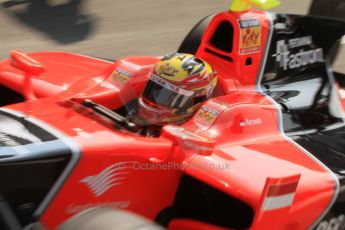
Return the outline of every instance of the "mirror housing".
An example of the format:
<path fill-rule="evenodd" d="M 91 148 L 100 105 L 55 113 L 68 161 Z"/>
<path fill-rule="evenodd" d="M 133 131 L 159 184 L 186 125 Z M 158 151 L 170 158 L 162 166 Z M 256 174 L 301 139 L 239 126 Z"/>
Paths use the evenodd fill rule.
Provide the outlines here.
<path fill-rule="evenodd" d="M 37 99 L 34 92 L 32 85 L 31 78 L 33 76 L 38 76 L 43 73 L 45 69 L 44 68 L 42 64 L 37 61 L 21 51 L 13 50 L 10 54 L 10 61 L 12 66 L 23 71 L 24 71 L 25 75 L 24 74 L 23 90 L 23 94 L 27 100 L 35 100 Z"/>
<path fill-rule="evenodd" d="M 26 54 L 22 52 L 17 50 L 13 50 L 12 52 L 11 50 L 10 57 L 11 65 L 16 68 L 22 70 L 26 73 L 32 75 L 37 76 L 43 73 L 44 72 L 44 68 L 43 65 L 36 60 L 32 58 Z"/>

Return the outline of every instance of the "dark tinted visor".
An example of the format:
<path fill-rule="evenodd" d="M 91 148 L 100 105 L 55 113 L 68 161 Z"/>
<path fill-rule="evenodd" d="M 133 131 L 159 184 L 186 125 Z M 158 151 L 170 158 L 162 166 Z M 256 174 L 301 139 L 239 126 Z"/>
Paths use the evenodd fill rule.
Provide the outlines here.
<path fill-rule="evenodd" d="M 159 105 L 162 105 L 166 107 L 179 109 L 192 107 L 193 103 L 193 96 L 194 92 L 186 90 L 179 88 L 168 82 L 155 76 L 151 77 L 151 78 L 148 82 L 144 91 L 143 95 L 146 99 Z"/>

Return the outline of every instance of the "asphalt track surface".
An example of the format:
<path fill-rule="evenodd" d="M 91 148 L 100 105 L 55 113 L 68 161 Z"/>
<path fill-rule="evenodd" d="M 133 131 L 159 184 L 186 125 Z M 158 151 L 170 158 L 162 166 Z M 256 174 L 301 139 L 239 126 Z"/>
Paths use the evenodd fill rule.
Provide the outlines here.
<path fill-rule="evenodd" d="M 40 51 L 67 51 L 109 59 L 113 59 L 127 56 L 140 55 L 161 55 L 176 51 L 184 37 L 188 32 L 201 18 L 214 13 L 227 10 L 230 0 L 108 0 L 0 0 L 0 59 L 6 58 L 10 49 L 19 49 L 27 52 Z M 311 0 L 282 0 L 283 4 L 273 11 L 279 12 L 305 14 L 309 8 Z"/>

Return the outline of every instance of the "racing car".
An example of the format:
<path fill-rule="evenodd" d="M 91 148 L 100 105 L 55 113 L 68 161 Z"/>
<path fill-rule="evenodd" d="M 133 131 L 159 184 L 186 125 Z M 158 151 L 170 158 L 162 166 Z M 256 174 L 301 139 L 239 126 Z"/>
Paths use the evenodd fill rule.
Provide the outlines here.
<path fill-rule="evenodd" d="M 209 63 L 218 73 L 218 83 L 212 97 L 204 103 L 191 119 L 181 125 L 165 125 L 157 137 L 138 134 L 136 125 L 126 119 L 126 105 L 140 96 L 149 78 L 150 72 L 161 57 L 131 57 L 110 61 L 70 53 L 52 52 L 25 53 L 17 50 L 11 51 L 9 58 L 0 62 L 0 229 L 57 229 L 73 216 L 99 206 L 110 208 L 121 218 L 107 218 L 115 228 L 127 220 L 121 211 L 134 213 L 168 229 L 319 229 L 345 229 L 345 101 L 341 88 L 335 79 L 335 74 L 330 67 L 329 58 L 334 56 L 334 46 L 345 33 L 345 25 L 343 21 L 321 17 L 280 14 L 251 9 L 253 3 L 265 9 L 277 5 L 275 1 L 247 0 L 234 1 L 230 9 L 204 18 L 194 27 L 181 44 L 178 52 L 194 54 Z"/>

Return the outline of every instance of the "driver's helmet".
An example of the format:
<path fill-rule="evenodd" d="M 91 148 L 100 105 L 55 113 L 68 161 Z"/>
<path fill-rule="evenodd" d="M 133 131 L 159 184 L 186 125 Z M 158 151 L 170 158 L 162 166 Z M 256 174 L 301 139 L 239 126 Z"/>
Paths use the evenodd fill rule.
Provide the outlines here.
<path fill-rule="evenodd" d="M 208 63 L 190 54 L 179 53 L 175 53 L 164 57 L 153 67 L 149 80 L 143 93 L 139 99 L 139 116 L 144 120 L 145 124 L 153 124 L 157 125 L 172 124 L 180 124 L 188 120 L 193 114 L 211 95 L 217 83 L 217 74 Z"/>

